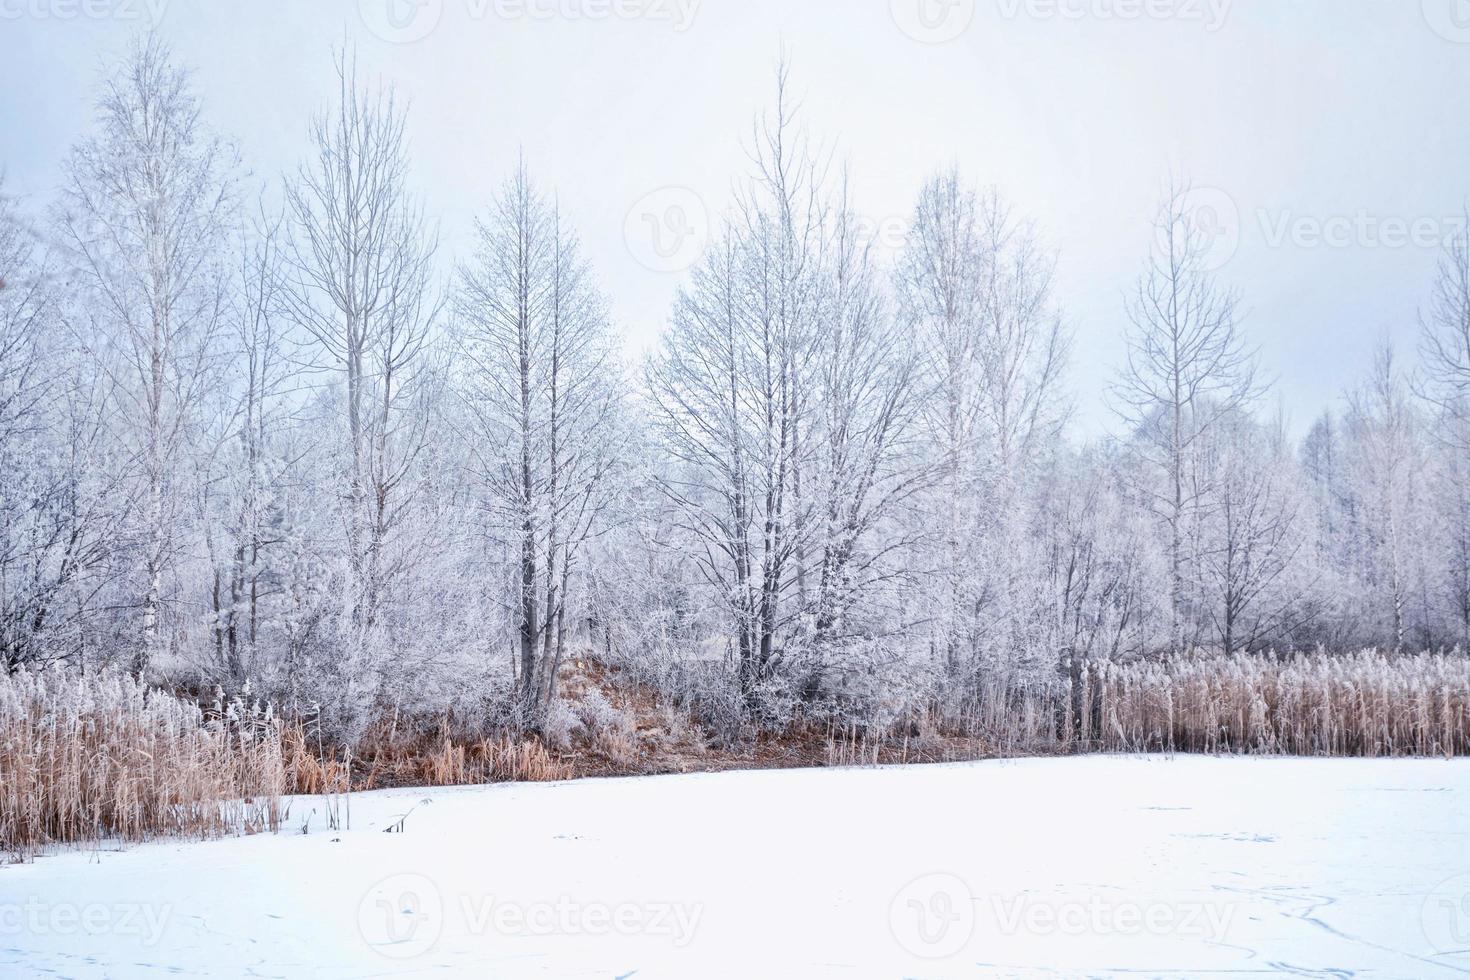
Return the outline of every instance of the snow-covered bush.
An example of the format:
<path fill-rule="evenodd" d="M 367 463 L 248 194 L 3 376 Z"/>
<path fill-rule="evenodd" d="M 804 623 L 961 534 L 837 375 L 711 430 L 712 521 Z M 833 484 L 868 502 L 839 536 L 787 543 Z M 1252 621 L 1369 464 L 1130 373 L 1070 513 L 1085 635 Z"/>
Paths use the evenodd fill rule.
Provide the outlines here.
<path fill-rule="evenodd" d="M 570 748 L 573 736 L 582 730 L 582 723 L 574 706 L 565 698 L 555 698 L 546 709 L 540 733 L 548 747 L 557 751 L 563 751 Z"/>
<path fill-rule="evenodd" d="M 599 687 L 589 687 L 580 698 L 575 707 L 582 729 L 591 737 L 595 738 L 605 734 L 614 736 L 630 734 L 636 726 L 633 718 L 625 711 L 612 704 Z"/>

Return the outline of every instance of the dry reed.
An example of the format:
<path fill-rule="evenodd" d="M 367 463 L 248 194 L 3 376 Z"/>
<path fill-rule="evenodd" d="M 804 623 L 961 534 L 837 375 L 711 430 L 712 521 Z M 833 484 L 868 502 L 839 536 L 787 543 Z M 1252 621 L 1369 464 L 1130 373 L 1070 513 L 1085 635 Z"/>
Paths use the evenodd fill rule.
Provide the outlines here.
<path fill-rule="evenodd" d="M 278 830 L 285 773 L 279 727 L 269 710 L 239 701 L 217 702 L 211 712 L 123 675 L 111 673 L 82 674 L 55 669 L 0 675 L 0 850 L 22 860 L 49 845 L 121 840 L 134 841 L 166 836 L 208 837 Z"/>
<path fill-rule="evenodd" d="M 1065 677 L 1020 684 L 987 678 L 958 708 L 947 712 L 943 727 L 950 732 L 979 735 L 998 753 L 1065 751 L 1260 753 L 1318 756 L 1449 756 L 1470 754 L 1470 658 L 1457 652 L 1402 655 L 1368 651 L 1352 654 L 1301 653 L 1283 657 L 1255 655 L 1181 657 L 1166 661 L 1092 662 L 1082 671 L 1077 691 Z"/>

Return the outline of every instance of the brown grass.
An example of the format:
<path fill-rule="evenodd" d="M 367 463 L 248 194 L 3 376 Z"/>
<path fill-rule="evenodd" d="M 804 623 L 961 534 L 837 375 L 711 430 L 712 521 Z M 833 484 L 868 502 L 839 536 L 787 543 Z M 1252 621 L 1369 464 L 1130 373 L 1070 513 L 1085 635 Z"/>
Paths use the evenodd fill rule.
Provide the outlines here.
<path fill-rule="evenodd" d="M 281 816 L 280 799 L 285 787 L 285 769 L 279 727 L 269 712 L 235 701 L 209 712 L 125 676 L 44 670 L 0 676 L 0 849 L 21 860 L 49 845 L 121 840 L 135 841 L 164 836 L 211 837 L 278 829 Z"/>

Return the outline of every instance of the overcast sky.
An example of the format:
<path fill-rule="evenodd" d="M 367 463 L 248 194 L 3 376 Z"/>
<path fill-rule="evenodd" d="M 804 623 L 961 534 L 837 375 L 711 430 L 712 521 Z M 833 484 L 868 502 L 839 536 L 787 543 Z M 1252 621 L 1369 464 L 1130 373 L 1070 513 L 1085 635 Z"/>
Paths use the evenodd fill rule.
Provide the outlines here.
<path fill-rule="evenodd" d="M 1470 0 L 715 0 L 258 0 L 234 4 L 158 0 L 0 0 L 0 158 L 8 188 L 36 211 L 53 197 L 62 156 L 89 124 L 99 67 L 122 50 L 130 33 L 155 22 L 180 61 L 193 69 L 210 126 L 232 139 L 255 177 L 274 181 L 299 160 L 309 117 L 329 95 L 333 45 L 355 43 L 362 68 L 380 74 L 410 100 L 415 182 L 441 229 L 447 259 L 463 251 L 469 226 L 523 150 L 539 183 L 560 194 L 634 351 L 656 339 L 682 275 L 743 171 L 751 118 L 773 99 L 773 67 L 784 44 L 807 128 L 849 166 L 856 202 L 886 243 L 899 234 L 920 182 L 935 169 L 956 164 L 976 185 L 996 185 L 1059 252 L 1058 300 L 1076 339 L 1072 379 L 1083 434 L 1109 426 L 1102 394 L 1121 357 L 1123 298 L 1151 246 L 1150 222 L 1171 172 L 1190 175 L 1202 216 L 1218 219 L 1217 274 L 1243 291 L 1246 326 L 1297 432 L 1356 380 L 1386 335 L 1411 354 L 1442 237 L 1455 230 L 1470 190 Z"/>

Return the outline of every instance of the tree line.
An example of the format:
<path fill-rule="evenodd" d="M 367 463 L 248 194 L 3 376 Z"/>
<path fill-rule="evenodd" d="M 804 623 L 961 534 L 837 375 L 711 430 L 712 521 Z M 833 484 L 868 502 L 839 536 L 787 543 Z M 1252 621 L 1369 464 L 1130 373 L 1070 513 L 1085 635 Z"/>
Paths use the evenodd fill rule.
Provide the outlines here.
<path fill-rule="evenodd" d="M 1055 255 L 1002 195 L 941 171 L 919 188 L 903 249 L 889 262 L 876 251 L 842 169 L 803 129 L 781 68 L 773 108 L 753 126 L 747 172 L 709 246 L 682 283 L 657 349 L 639 364 L 629 360 L 569 216 L 520 162 L 478 214 L 468 254 L 445 256 L 414 189 L 404 105 L 341 54 L 331 104 L 307 125 L 301 163 L 265 205 L 250 199 L 235 150 L 208 128 L 188 77 L 157 38 L 143 37 L 100 85 L 95 125 L 66 158 L 58 199 L 38 216 L 0 196 L 0 656 L 7 670 L 53 663 L 255 687 L 318 709 L 349 740 L 385 704 L 428 710 L 469 704 L 530 728 L 558 709 L 560 666 L 590 654 L 717 697 L 739 715 L 778 722 L 796 712 L 875 713 L 964 696 L 981 683 L 1079 676 L 1089 662 L 1189 653 L 1470 647 L 1470 250 L 1463 235 L 1446 246 L 1423 314 L 1417 371 L 1388 346 L 1300 441 L 1265 410 L 1269 385 L 1243 332 L 1240 295 L 1208 267 L 1208 239 L 1174 186 L 1155 219 L 1157 244 L 1122 307 L 1113 437 L 1082 443 L 1068 435 L 1068 328 L 1054 292 Z"/>

